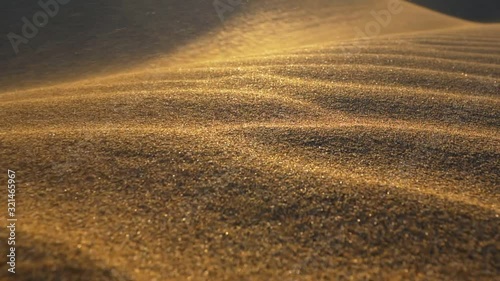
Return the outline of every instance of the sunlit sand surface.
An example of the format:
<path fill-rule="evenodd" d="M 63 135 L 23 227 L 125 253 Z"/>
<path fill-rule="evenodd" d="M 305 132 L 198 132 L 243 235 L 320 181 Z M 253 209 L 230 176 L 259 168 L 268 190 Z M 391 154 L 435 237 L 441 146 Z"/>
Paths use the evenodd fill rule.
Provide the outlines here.
<path fill-rule="evenodd" d="M 197 39 L 128 70 L 92 78 L 0 93 L 0 166 L 18 170 L 20 227 L 19 280 L 492 280 L 499 274 L 500 150 L 500 25 L 469 23 L 406 3 L 403 10 L 380 35 L 365 42 L 358 41 L 352 29 L 371 20 L 369 10 L 383 8 L 387 1 L 343 1 L 317 1 L 275 1 L 250 3 L 245 10 L 227 19 L 224 24 Z"/>

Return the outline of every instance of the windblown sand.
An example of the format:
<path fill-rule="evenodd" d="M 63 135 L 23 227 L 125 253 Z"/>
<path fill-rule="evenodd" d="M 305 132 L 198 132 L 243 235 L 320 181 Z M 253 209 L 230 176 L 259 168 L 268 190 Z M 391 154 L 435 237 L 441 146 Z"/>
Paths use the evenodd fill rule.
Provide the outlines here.
<path fill-rule="evenodd" d="M 329 14 L 340 7 L 327 4 L 312 15 L 291 7 L 301 3 L 293 0 L 273 15 L 257 5 L 246 14 L 236 15 L 215 32 L 131 71 L 91 79 L 0 93 L 0 167 L 18 171 L 18 262 L 16 280 L 437 280 L 493 280 L 500 275 L 500 96 L 500 25 L 475 24 L 443 16 L 408 3 L 382 35 L 362 43 L 349 36 L 350 25 L 334 29 L 339 20 Z M 343 15 L 370 10 L 371 5 L 386 3 L 378 0 L 345 5 Z M 6 263 L 2 262 L 0 274 L 6 274 Z M 0 240 L 6 241 L 7 233 L 2 230 Z"/>

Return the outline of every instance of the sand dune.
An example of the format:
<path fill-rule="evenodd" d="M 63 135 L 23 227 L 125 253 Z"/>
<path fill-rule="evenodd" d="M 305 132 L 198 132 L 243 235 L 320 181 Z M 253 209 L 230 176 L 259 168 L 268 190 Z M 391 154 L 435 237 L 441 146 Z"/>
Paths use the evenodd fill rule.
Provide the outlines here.
<path fill-rule="evenodd" d="M 382 9 L 387 1 L 284 1 L 250 2 L 219 27 L 130 69 L 98 77 L 28 88 L 7 86 L 0 94 L 0 166 L 19 171 L 19 261 L 17 280 L 492 280 L 499 274 L 500 150 L 500 25 L 468 23 L 406 2 L 403 10 L 380 35 L 365 41 L 355 37 L 352 26 L 367 24 L 372 9 Z M 5 240 L 7 234 L 0 231 L 0 239 Z M 0 274 L 7 272 L 3 261 Z"/>

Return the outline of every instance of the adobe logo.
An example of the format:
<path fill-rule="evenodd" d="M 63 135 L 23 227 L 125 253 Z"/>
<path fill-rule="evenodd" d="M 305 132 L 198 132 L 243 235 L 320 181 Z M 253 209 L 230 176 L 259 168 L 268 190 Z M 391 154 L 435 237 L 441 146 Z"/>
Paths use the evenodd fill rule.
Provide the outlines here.
<path fill-rule="evenodd" d="M 22 36 L 12 32 L 11 32 L 6 35 L 11 44 L 15 54 L 19 54 L 19 46 L 21 43 L 26 44 L 30 41 L 28 40 L 35 38 L 39 32 L 39 28 L 45 27 L 49 22 L 50 18 L 54 17 L 59 13 L 60 9 L 60 5 L 64 5 L 68 4 L 72 0 L 39 0 L 38 4 L 42 10 L 35 13 L 32 17 L 31 22 L 28 18 L 24 17 L 20 20 L 24 23 L 21 29 Z"/>

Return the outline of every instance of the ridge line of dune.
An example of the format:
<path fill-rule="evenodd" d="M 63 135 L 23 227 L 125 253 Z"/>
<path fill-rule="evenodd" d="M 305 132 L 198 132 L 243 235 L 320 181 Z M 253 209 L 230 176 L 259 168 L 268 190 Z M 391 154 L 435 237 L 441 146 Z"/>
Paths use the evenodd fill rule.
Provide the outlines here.
<path fill-rule="evenodd" d="M 209 68 L 214 69 L 238 69 L 236 70 L 245 69 L 265 69 L 267 68 L 271 70 L 274 68 L 286 66 L 289 67 L 303 67 L 305 66 L 313 68 L 319 68 L 323 69 L 327 67 L 333 69 L 338 68 L 342 68 L 359 66 L 363 66 L 368 68 L 368 70 L 385 69 L 392 71 L 397 70 L 409 71 L 413 71 L 419 73 L 431 74 L 439 76 L 447 76 L 458 77 L 463 78 L 462 75 L 456 72 L 438 71 L 431 69 L 413 67 L 391 66 L 382 65 L 366 64 L 351 64 L 347 63 L 341 64 L 320 64 L 316 63 L 306 64 L 296 64 L 292 64 L 262 65 L 263 66 L 258 65 L 256 66 L 252 65 L 238 66 L 213 66 Z M 491 82 L 495 82 L 498 79 L 487 76 L 483 76 L 475 75 L 471 74 L 466 77 L 487 80 L 491 80 Z M 204 69 L 204 66 L 199 68 L 194 68 L 186 72 L 194 71 L 198 71 Z"/>
<path fill-rule="evenodd" d="M 328 82 L 322 79 L 302 78 L 291 76 L 287 76 L 276 74 L 247 74 L 247 76 L 255 77 L 260 76 L 267 79 L 272 79 L 280 82 L 284 81 L 291 84 L 317 85 L 330 88 L 335 88 L 352 87 L 369 90 L 387 90 L 383 95 L 396 95 L 394 90 L 410 90 L 413 92 L 430 97 L 441 98 L 445 98 L 442 96 L 451 97 L 458 100 L 477 100 L 492 103 L 500 103 L 500 98 L 495 96 L 471 95 L 449 92 L 451 91 L 445 91 L 438 89 L 430 89 L 408 86 L 400 86 L 377 84 L 373 84 L 369 85 L 358 82 L 338 82 L 336 81 Z M 403 91 L 396 94 L 398 95 L 410 96 L 412 95 Z M 230 79 L 231 77 L 226 78 L 224 79 Z M 380 93 L 376 94 L 380 96 Z"/>
<path fill-rule="evenodd" d="M 475 62 L 468 60 L 463 60 L 451 58 L 439 58 L 417 54 L 411 54 L 410 56 L 406 56 L 401 54 L 387 53 L 373 53 L 363 52 L 365 53 L 354 54 L 353 57 L 358 58 L 368 57 L 369 58 L 399 58 L 411 60 L 416 59 L 413 61 L 418 62 L 418 58 L 433 60 L 437 59 L 440 61 L 454 63 L 461 63 L 472 66 L 477 66 L 493 68 L 498 68 L 500 71 L 500 65 L 493 63 L 482 63 Z M 276 59 L 274 58 L 283 59 L 289 58 L 291 57 L 295 58 L 299 58 L 309 59 L 310 57 L 339 58 L 345 58 L 346 60 L 350 59 L 343 53 L 292 53 L 288 54 L 284 54 L 271 56 L 258 56 L 250 58 L 245 58 L 237 60 L 231 60 L 227 63 L 248 63 L 257 60 Z M 478 76 L 485 77 L 489 77 L 480 75 Z"/>
<path fill-rule="evenodd" d="M 500 141 L 500 133 L 493 129 L 474 126 L 456 126 L 452 127 L 445 125 L 427 124 L 419 122 L 392 120 L 372 118 L 366 119 L 356 119 L 350 122 L 342 121 L 338 119 L 324 118 L 326 119 L 308 120 L 301 122 L 248 122 L 232 124 L 225 124 L 203 125 L 196 124 L 190 125 L 181 124 L 173 126 L 163 127 L 159 127 L 157 124 L 149 126 L 129 124 L 128 123 L 113 125 L 106 124 L 81 126 L 70 126 L 65 128 L 46 126 L 42 128 L 38 126 L 33 128 L 26 127 L 21 130 L 17 130 L 9 132 L 1 131 L 0 136 L 7 136 L 15 134 L 26 135 L 32 134 L 49 135 L 56 133 L 87 132 L 148 132 L 183 132 L 202 133 L 212 130 L 220 130 L 227 131 L 251 128 L 315 128 L 330 129 L 350 127 L 366 127 L 404 131 L 408 131 L 436 133 L 461 136 L 467 138 L 480 138 L 491 139 Z"/>
<path fill-rule="evenodd" d="M 451 98 L 462 101 L 468 101 L 472 100 L 487 103 L 500 103 L 500 97 L 458 94 L 448 91 L 424 89 L 413 87 L 386 85 L 368 85 L 360 83 L 342 82 L 327 82 L 324 80 L 315 80 L 308 78 L 304 79 L 295 77 L 290 77 L 277 74 L 245 74 L 236 78 L 249 78 L 254 79 L 258 77 L 291 84 L 314 85 L 318 85 L 332 89 L 350 87 L 367 90 L 385 90 L 383 96 L 410 96 L 419 98 L 423 96 L 441 99 L 446 102 L 445 98 Z M 249 96 L 257 96 L 261 94 L 265 96 L 282 98 L 287 96 L 278 94 L 274 94 L 269 90 L 264 88 L 256 90 L 249 88 L 249 90 L 230 88 L 218 88 L 215 90 L 207 90 L 196 87 L 191 88 L 183 87 L 179 89 L 132 90 L 114 91 L 107 94 L 106 91 L 79 95 L 74 94 L 43 97 L 28 97 L 20 99 L 4 101 L 0 101 L 0 106 L 12 104 L 37 103 L 46 103 L 48 100 L 53 101 L 68 101 L 91 98 L 100 99 L 108 99 L 119 96 L 141 95 L 146 93 L 155 96 L 155 94 L 164 94 L 196 93 L 200 94 L 204 93 L 208 96 L 213 96 L 219 93 L 249 94 Z M 235 79 L 234 75 L 224 77 L 213 78 L 220 81 Z M 409 90 L 422 96 L 415 96 L 400 90 Z M 310 103 L 302 99 L 294 98 L 292 99 L 299 103 L 303 102 Z M 132 82 L 124 85 L 139 85 L 146 82 L 136 84 Z M 116 84 L 116 86 L 122 86 L 125 84 Z M 112 83 L 110 87 L 115 86 Z M 156 82 L 151 83 L 153 86 Z M 163 82 L 169 82 L 164 80 Z M 366 94 L 370 95 L 370 92 Z"/>

